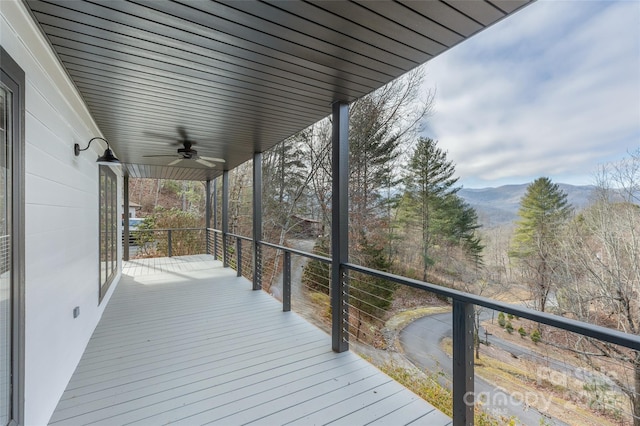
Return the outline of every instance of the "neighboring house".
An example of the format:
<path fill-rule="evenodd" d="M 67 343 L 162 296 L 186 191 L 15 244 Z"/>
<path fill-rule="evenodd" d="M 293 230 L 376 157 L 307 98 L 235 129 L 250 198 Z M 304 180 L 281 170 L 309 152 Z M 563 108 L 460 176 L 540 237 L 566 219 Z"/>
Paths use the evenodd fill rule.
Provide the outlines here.
<path fill-rule="evenodd" d="M 386 83 L 525 5 L 527 1 L 461 2 L 454 8 L 439 2 L 413 2 L 409 8 L 398 3 L 371 2 L 367 8 L 348 2 L 326 2 L 329 11 L 307 3 L 283 2 L 277 9 L 266 3 L 237 2 L 233 7 L 212 2 L 192 2 L 187 6 L 157 0 L 146 6 L 127 3 L 46 2 L 8 0 L 0 1 L 2 137 L 1 222 L 5 244 L 0 297 L 0 372 L 0 424 L 44 425 L 55 408 L 121 276 L 120 220 L 123 216 L 123 177 L 169 178 L 208 181 L 331 113 L 332 102 L 347 104 Z M 184 161 L 168 167 L 168 161 L 145 158 L 148 153 L 169 156 L 176 153 L 169 140 L 158 141 L 169 129 L 186 142 L 183 126 L 201 143 L 195 147 L 210 158 L 226 160 L 217 167 L 192 163 L 191 152 L 181 154 Z M 107 137 L 116 156 L 127 164 L 106 166 L 95 163 L 108 145 L 96 139 L 86 151 L 74 156 L 74 143 L 84 149 L 93 137 Z M 310 231 L 316 224 L 306 221 Z"/>
<path fill-rule="evenodd" d="M 128 212 L 128 217 L 131 218 L 136 218 L 136 212 L 142 208 L 142 205 L 136 203 L 130 202 L 129 201 Z M 122 205 L 122 208 L 124 212 L 124 205 Z"/>
<path fill-rule="evenodd" d="M 322 236 L 322 223 L 321 221 L 310 218 L 303 217 L 298 215 L 292 215 L 291 218 L 294 224 L 291 233 L 297 238 L 311 238 L 315 239 L 319 236 Z"/>

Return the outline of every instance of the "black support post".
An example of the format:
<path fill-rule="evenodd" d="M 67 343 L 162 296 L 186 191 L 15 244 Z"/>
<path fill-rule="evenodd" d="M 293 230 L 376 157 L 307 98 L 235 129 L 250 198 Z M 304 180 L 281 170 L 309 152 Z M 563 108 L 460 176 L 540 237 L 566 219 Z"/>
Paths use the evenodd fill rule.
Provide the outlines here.
<path fill-rule="evenodd" d="M 123 196 L 124 200 L 123 223 L 123 258 L 126 262 L 130 259 L 130 245 L 129 212 L 129 206 L 130 202 L 129 197 L 129 179 L 128 175 L 124 175 L 123 180 Z"/>
<path fill-rule="evenodd" d="M 218 179 L 216 178 L 213 183 L 213 228 L 216 228 L 218 225 L 218 209 L 217 203 L 218 205 L 217 185 Z M 213 232 L 213 239 L 214 237 L 213 246 L 213 252 L 214 260 L 217 260 L 218 246 L 218 241 L 217 234 Z"/>
<path fill-rule="evenodd" d="M 229 200 L 229 171 L 223 171 L 222 198 L 222 240 L 223 262 L 223 267 L 229 267 L 229 257 L 227 239 L 228 230 L 229 222 L 228 214 Z"/>
<path fill-rule="evenodd" d="M 337 102 L 332 105 L 332 216 L 331 244 L 332 254 L 331 291 L 332 323 L 332 349 L 336 352 L 343 352 L 349 349 L 347 328 L 348 324 L 348 279 L 346 269 L 342 266 L 348 262 L 348 186 L 349 168 L 348 159 L 349 155 L 348 134 L 348 104 Z"/>
<path fill-rule="evenodd" d="M 473 426 L 474 422 L 474 343 L 473 314 L 474 307 L 472 304 L 454 300 L 453 305 L 453 426 Z"/>
<path fill-rule="evenodd" d="M 242 241 L 240 238 L 236 238 L 236 259 L 237 273 L 237 277 L 241 277 L 242 275 Z"/>
<path fill-rule="evenodd" d="M 210 233 L 209 229 L 211 228 L 211 181 L 207 180 L 205 185 L 206 195 L 205 218 L 205 242 L 206 246 L 205 251 L 206 254 L 210 254 Z"/>
<path fill-rule="evenodd" d="M 263 236 L 262 221 L 262 153 L 255 152 L 253 159 L 253 290 L 258 290 L 262 289 L 262 263 L 260 242 Z"/>

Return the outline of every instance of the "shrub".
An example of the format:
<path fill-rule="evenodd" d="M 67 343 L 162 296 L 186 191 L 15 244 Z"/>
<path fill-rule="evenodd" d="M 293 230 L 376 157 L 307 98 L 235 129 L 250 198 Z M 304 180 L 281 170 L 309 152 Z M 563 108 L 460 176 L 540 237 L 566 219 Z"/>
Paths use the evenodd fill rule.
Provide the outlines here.
<path fill-rule="evenodd" d="M 499 326 L 504 328 L 506 324 L 505 314 L 502 312 L 501 311 L 498 315 L 498 324 L 501 325 Z"/>
<path fill-rule="evenodd" d="M 537 344 L 537 343 L 541 341 L 541 334 L 539 330 L 537 329 L 536 329 L 531 333 L 530 337 L 533 342 Z"/>
<path fill-rule="evenodd" d="M 521 336 L 523 339 L 527 334 L 527 333 L 523 327 L 521 327 L 523 326 L 519 327 L 518 332 Z"/>
<path fill-rule="evenodd" d="M 506 315 L 508 316 L 506 317 L 510 320 L 513 320 L 514 319 L 514 315 L 510 313 Z"/>
<path fill-rule="evenodd" d="M 512 334 L 514 330 L 514 328 L 510 321 L 507 321 L 505 328 L 506 331 L 510 334 Z"/>

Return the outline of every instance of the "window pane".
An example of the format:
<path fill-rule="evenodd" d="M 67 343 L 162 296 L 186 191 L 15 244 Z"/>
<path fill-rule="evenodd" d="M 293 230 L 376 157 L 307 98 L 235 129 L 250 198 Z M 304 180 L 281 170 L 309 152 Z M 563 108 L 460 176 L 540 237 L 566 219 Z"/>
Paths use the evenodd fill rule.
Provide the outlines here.
<path fill-rule="evenodd" d="M 117 267 L 117 179 L 115 173 L 107 166 L 100 166 L 100 211 L 99 215 L 100 219 L 100 269 L 100 300 L 103 297 L 111 282 L 115 276 Z"/>

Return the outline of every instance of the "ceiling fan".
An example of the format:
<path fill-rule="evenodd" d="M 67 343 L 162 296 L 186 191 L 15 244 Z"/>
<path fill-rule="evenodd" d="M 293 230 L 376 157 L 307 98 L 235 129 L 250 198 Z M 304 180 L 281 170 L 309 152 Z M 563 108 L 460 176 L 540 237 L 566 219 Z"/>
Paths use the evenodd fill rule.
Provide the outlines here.
<path fill-rule="evenodd" d="M 225 159 L 211 157 L 199 156 L 197 151 L 191 147 L 197 143 L 189 139 L 187 135 L 186 131 L 183 127 L 179 127 L 178 132 L 181 138 L 174 142 L 174 145 L 182 145 L 182 148 L 177 148 L 177 154 L 159 155 L 145 155 L 142 157 L 151 158 L 156 158 L 167 157 L 176 158 L 171 162 L 167 166 L 173 166 L 183 161 L 194 161 L 207 167 L 215 167 L 215 162 L 225 162 Z"/>

